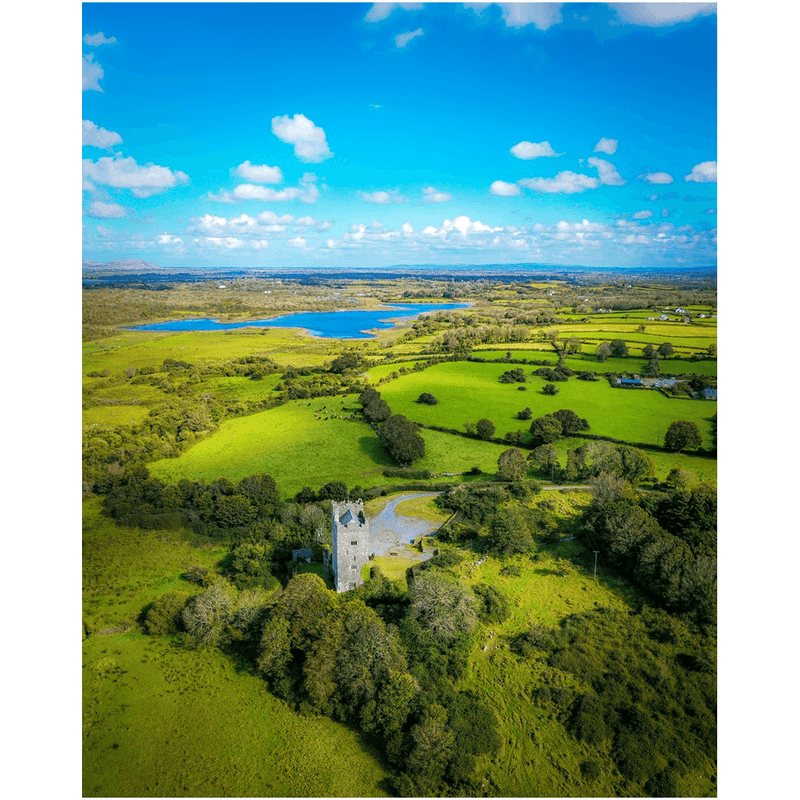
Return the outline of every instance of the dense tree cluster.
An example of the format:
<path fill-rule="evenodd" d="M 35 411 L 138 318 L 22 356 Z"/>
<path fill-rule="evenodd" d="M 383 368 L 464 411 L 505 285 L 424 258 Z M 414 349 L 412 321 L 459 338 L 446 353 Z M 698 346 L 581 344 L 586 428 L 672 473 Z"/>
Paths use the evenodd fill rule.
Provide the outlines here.
<path fill-rule="evenodd" d="M 690 612 L 705 623 L 713 622 L 716 614 L 716 491 L 707 485 L 689 492 L 679 491 L 673 492 L 655 505 L 632 492 L 626 481 L 603 474 L 595 479 L 595 498 L 584 519 L 584 534 L 593 550 L 600 550 L 605 558 L 671 611 Z"/>

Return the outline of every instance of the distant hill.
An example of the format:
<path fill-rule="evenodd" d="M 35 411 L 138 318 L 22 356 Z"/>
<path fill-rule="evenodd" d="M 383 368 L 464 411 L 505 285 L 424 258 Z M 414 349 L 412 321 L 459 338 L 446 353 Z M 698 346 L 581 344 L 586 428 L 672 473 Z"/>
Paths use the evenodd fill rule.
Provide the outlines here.
<path fill-rule="evenodd" d="M 108 262 L 95 262 L 87 259 L 83 259 L 82 264 L 82 269 L 84 274 L 88 273 L 128 271 L 141 272 L 174 272 L 175 270 L 167 269 L 146 261 L 135 259 L 127 259 Z"/>

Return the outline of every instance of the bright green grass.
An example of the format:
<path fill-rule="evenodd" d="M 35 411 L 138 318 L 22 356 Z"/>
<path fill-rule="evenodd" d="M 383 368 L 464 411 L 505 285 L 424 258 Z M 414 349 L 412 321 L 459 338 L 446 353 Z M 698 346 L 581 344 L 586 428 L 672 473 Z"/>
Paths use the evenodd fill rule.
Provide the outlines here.
<path fill-rule="evenodd" d="M 461 429 L 466 421 L 475 423 L 484 416 L 494 422 L 497 436 L 519 429 L 527 431 L 531 423 L 515 419 L 517 412 L 529 405 L 535 418 L 563 408 L 571 409 L 591 423 L 590 432 L 629 441 L 656 445 L 661 441 L 670 423 L 682 419 L 697 422 L 707 447 L 711 444 L 709 419 L 716 411 L 716 401 L 669 399 L 657 391 L 613 389 L 606 381 L 588 382 L 574 379 L 558 384 L 559 394 L 552 397 L 541 394 L 544 379 L 530 375 L 524 392 L 518 390 L 519 384 L 502 384 L 497 380 L 509 365 L 460 362 L 448 362 L 431 367 L 422 372 L 403 376 L 382 386 L 381 394 L 393 411 L 421 423 Z M 414 402 L 422 391 L 431 392 L 439 401 L 439 405 L 429 406 Z"/>
<path fill-rule="evenodd" d="M 455 569 L 461 583 L 468 585 L 486 583 L 502 592 L 509 599 L 511 615 L 504 623 L 484 625 L 470 655 L 468 671 L 457 688 L 475 690 L 496 713 L 503 743 L 499 752 L 490 761 L 486 756 L 479 761 L 478 774 L 485 770 L 498 785 L 498 795 L 505 797 L 553 797 L 620 796 L 621 786 L 613 777 L 616 769 L 600 753 L 602 774 L 594 783 L 587 782 L 580 773 L 580 763 L 590 756 L 590 750 L 567 734 L 563 724 L 546 710 L 531 702 L 531 695 L 542 683 L 551 683 L 555 677 L 543 658 L 524 659 L 511 652 L 510 641 L 533 624 L 554 628 L 567 616 L 601 607 L 627 611 L 634 597 L 622 581 L 599 572 L 597 583 L 593 580 L 591 558 L 576 542 L 568 542 L 540 551 L 540 560 L 534 563 L 526 556 L 515 556 L 505 561 L 490 558 L 478 566 L 476 557 L 469 557 Z M 557 516 L 572 520 L 592 499 L 585 493 L 544 492 L 533 501 L 537 503 L 548 501 Z M 687 777 L 687 784 L 697 788 L 696 796 L 705 796 L 714 790 L 708 778 L 695 774 Z M 519 577 L 503 576 L 499 570 L 513 562 L 522 569 Z M 576 686 L 575 679 L 570 674 L 560 673 L 561 686 Z M 579 566 L 566 559 L 573 554 L 583 556 L 584 566 Z"/>
<path fill-rule="evenodd" d="M 576 372 L 591 371 L 598 373 L 620 373 L 643 374 L 649 362 L 645 359 L 629 358 L 610 358 L 603 362 L 599 362 L 593 357 L 584 358 L 576 356 L 565 358 L 565 365 Z M 694 375 L 717 375 L 717 360 L 692 362 L 689 359 L 672 358 L 660 360 L 661 373 L 665 375 L 683 374 Z M 512 359 L 547 360 L 554 366 L 558 363 L 558 357 L 553 351 L 521 350 L 512 350 Z M 474 350 L 474 355 L 488 360 L 505 357 L 508 350 Z M 518 365 L 511 364 L 505 369 L 511 369 Z"/>
<path fill-rule="evenodd" d="M 268 397 L 282 380 L 282 375 L 276 373 L 264 377 L 260 380 L 254 381 L 247 377 L 221 377 L 211 378 L 202 382 L 195 387 L 196 392 L 209 392 L 218 398 L 224 399 L 256 400 Z"/>
<path fill-rule="evenodd" d="M 159 388 L 146 383 L 137 384 L 127 383 L 100 387 L 90 394 L 92 398 L 122 400 L 138 400 L 147 405 L 154 405 L 167 399 L 171 396 Z"/>
<path fill-rule="evenodd" d="M 382 784 L 387 775 L 375 756 L 355 732 L 325 717 L 303 718 L 269 693 L 261 679 L 245 670 L 238 670 L 232 660 L 215 650 L 193 650 L 172 647 L 167 640 L 138 634 L 119 636 L 92 636 L 83 643 L 83 797 L 364 797 L 387 796 Z"/>
<path fill-rule="evenodd" d="M 83 425 L 105 429 L 110 429 L 122 425 L 130 425 L 140 423 L 149 415 L 149 408 L 139 405 L 111 405 L 84 409 L 82 413 Z"/>
<path fill-rule="evenodd" d="M 213 568 L 225 554 L 224 550 L 204 544 L 198 547 L 192 546 L 192 536 L 184 531 L 146 531 L 135 528 L 118 528 L 107 518 L 100 514 L 100 499 L 95 497 L 83 502 L 83 606 L 85 619 L 93 630 L 116 626 L 123 622 L 132 623 L 146 605 L 168 590 L 196 591 L 197 587 L 180 579 L 180 575 L 187 567 L 197 564 Z"/>
<path fill-rule="evenodd" d="M 343 407 L 341 397 L 296 401 L 256 414 L 223 422 L 216 433 L 195 445 L 177 459 L 163 459 L 150 465 L 151 474 L 168 481 L 177 481 L 183 478 L 211 480 L 222 475 L 236 481 L 249 475 L 265 472 L 274 476 L 284 497 L 291 497 L 306 485 L 317 488 L 330 481 L 343 481 L 350 487 L 360 485 L 365 488 L 402 481 L 383 477 L 383 469 L 396 466 L 386 452 L 374 431 L 358 417 L 352 420 L 333 419 L 317 420 L 314 413 L 325 415 L 323 406 L 336 410 L 337 415 L 348 415 L 357 409 L 353 396 L 348 396 Z M 495 472 L 498 456 L 505 448 L 499 445 L 433 431 L 421 431 L 426 443 L 426 455 L 414 467 L 435 472 L 464 472 L 475 466 L 486 472 Z"/>
<path fill-rule="evenodd" d="M 115 336 L 89 343 L 84 348 L 83 373 L 108 369 L 114 374 L 120 374 L 128 367 L 140 368 L 145 366 L 160 367 L 166 357 L 195 364 L 215 362 L 250 355 L 269 356 L 281 364 L 317 365 L 326 360 L 333 360 L 342 345 L 337 340 L 318 340 L 290 329 L 252 330 L 179 332 L 121 331 Z"/>
<path fill-rule="evenodd" d="M 449 518 L 450 513 L 442 510 L 435 503 L 435 498 L 430 496 L 423 497 L 411 498 L 400 503 L 396 506 L 395 510 L 397 515 L 429 520 L 435 522 L 442 523 Z"/>
<path fill-rule="evenodd" d="M 84 500 L 83 565 L 83 614 L 92 634 L 83 642 L 83 796 L 343 796 L 358 797 L 385 796 L 380 783 L 387 775 L 356 733 L 325 718 L 305 719 L 266 692 L 265 684 L 216 650 L 198 651 L 175 647 L 165 638 L 144 636 L 134 629 L 126 635 L 112 632 L 129 628 L 146 605 L 168 590 L 200 591 L 179 577 L 189 565 L 217 566 L 226 551 L 208 546 L 192 547 L 191 536 L 182 531 L 147 531 L 119 528 L 99 514 L 99 499 Z"/>
<path fill-rule="evenodd" d="M 370 368 L 366 373 L 369 381 L 373 384 L 390 374 L 394 372 L 398 372 L 402 367 L 410 370 L 414 368 L 412 367 L 422 359 L 416 359 L 394 363 L 381 363 Z"/>

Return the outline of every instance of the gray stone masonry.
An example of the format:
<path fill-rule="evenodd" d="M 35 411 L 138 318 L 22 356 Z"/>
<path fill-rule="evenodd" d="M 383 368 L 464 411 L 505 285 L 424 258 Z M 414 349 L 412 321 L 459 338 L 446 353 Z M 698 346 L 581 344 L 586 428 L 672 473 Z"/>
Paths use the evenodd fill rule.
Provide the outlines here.
<path fill-rule="evenodd" d="M 332 501 L 332 567 L 336 591 L 340 593 L 353 589 L 362 584 L 361 572 L 362 566 L 368 562 L 368 550 L 370 537 L 369 524 L 364 514 L 363 500 L 339 503 Z"/>

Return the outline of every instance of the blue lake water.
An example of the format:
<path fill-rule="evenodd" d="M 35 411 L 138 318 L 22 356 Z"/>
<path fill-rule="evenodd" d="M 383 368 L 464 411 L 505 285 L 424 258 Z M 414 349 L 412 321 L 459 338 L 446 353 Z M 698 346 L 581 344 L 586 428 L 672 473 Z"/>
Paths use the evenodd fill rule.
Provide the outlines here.
<path fill-rule="evenodd" d="M 248 327 L 298 328 L 306 329 L 312 335 L 325 338 L 355 339 L 373 337 L 367 331 L 374 329 L 388 328 L 392 327 L 391 319 L 413 317 L 427 312 L 468 308 L 468 304 L 449 303 L 451 304 L 412 303 L 407 304 L 387 306 L 382 310 L 353 310 L 329 312 L 312 312 L 287 315 L 275 318 L 232 323 L 221 323 L 214 319 L 205 318 L 157 323 L 127 328 L 129 330 L 154 331 L 211 331 L 230 330 Z"/>

